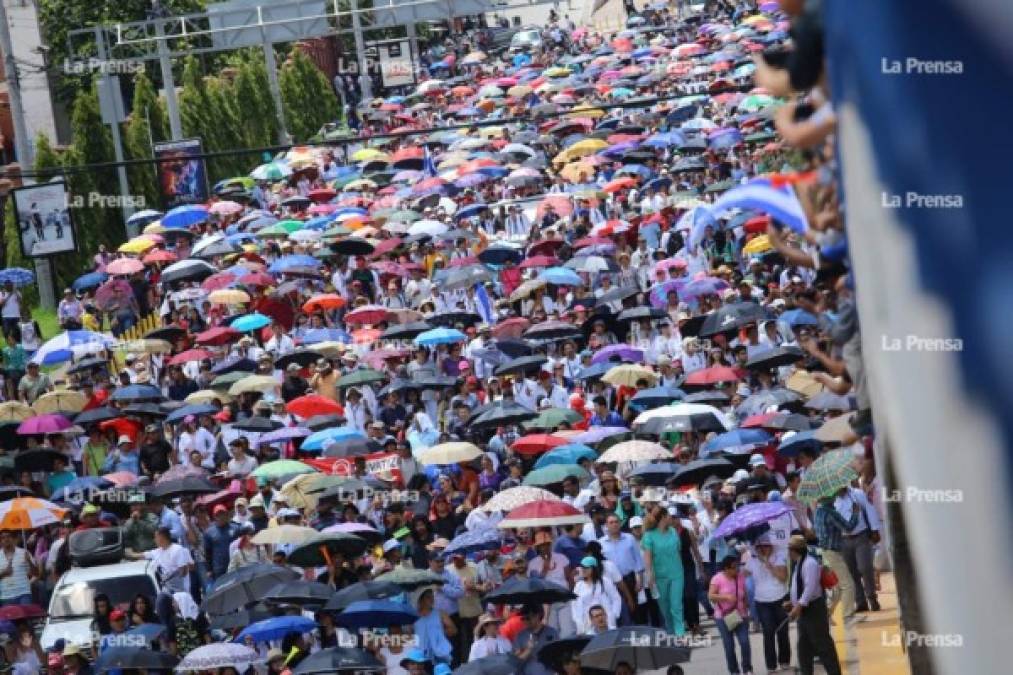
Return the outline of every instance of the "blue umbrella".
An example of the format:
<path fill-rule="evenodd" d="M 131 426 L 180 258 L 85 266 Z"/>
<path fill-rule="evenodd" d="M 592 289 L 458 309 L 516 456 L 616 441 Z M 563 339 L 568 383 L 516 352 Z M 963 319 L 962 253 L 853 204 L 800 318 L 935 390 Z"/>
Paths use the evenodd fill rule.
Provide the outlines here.
<path fill-rule="evenodd" d="M 320 216 L 305 222 L 304 229 L 311 230 L 323 230 L 328 228 L 334 222 L 334 218 L 330 216 Z"/>
<path fill-rule="evenodd" d="M 306 345 L 310 345 L 322 342 L 333 341 L 348 343 L 352 341 L 351 336 L 346 332 L 339 329 L 325 328 L 307 329 L 302 335 L 302 342 Z"/>
<path fill-rule="evenodd" d="M 277 260 L 269 266 L 268 271 L 273 274 L 278 274 L 293 268 L 304 267 L 316 268 L 321 265 L 321 261 L 313 256 L 301 254 L 293 254 L 281 258 Z"/>
<path fill-rule="evenodd" d="M 487 204 L 481 203 L 476 204 L 471 204 L 460 209 L 456 212 L 454 217 L 457 219 L 468 218 L 479 214 L 485 209 L 489 208 Z"/>
<path fill-rule="evenodd" d="M 35 278 L 34 272 L 24 268 L 14 267 L 0 270 L 0 283 L 5 283 L 9 282 L 16 286 L 25 286 L 33 283 Z"/>
<path fill-rule="evenodd" d="M 260 445 L 284 442 L 300 438 L 304 438 L 309 436 L 313 433 L 310 429 L 303 427 L 283 427 L 279 429 L 262 434 L 257 440 L 257 444 Z"/>
<path fill-rule="evenodd" d="M 283 616 L 264 620 L 248 625 L 233 641 L 240 644 L 245 643 L 247 637 L 252 638 L 253 642 L 257 643 L 280 639 L 291 632 L 303 634 L 310 632 L 315 629 L 317 625 L 315 621 L 301 616 Z"/>
<path fill-rule="evenodd" d="M 49 365 L 70 360 L 76 356 L 95 353 L 112 346 L 117 341 L 110 336 L 87 330 L 70 330 L 56 336 L 45 342 L 32 357 L 31 361 L 43 365 Z"/>
<path fill-rule="evenodd" d="M 301 449 L 305 451 L 318 451 L 323 449 L 325 445 L 329 445 L 332 441 L 337 442 L 348 440 L 360 439 L 364 440 L 366 436 L 356 428 L 347 426 L 343 427 L 333 427 L 316 432 L 307 437 L 301 445 Z"/>
<path fill-rule="evenodd" d="M 815 435 L 815 431 L 811 430 L 807 430 L 793 433 L 789 432 L 785 434 L 777 450 L 781 454 L 785 456 L 791 457 L 799 455 L 802 450 L 807 449 L 812 450 L 818 453 L 822 451 L 823 444 Z"/>
<path fill-rule="evenodd" d="M 181 422 L 188 416 L 192 415 L 196 417 L 203 415 L 213 415 L 218 413 L 219 409 L 214 406 L 207 404 L 193 404 L 189 405 L 185 405 L 173 411 L 167 416 L 165 421 L 170 424 Z"/>
<path fill-rule="evenodd" d="M 371 600 L 357 601 L 350 604 L 335 618 L 335 624 L 351 631 L 355 631 L 370 628 L 383 628 L 395 625 L 406 625 L 413 624 L 419 617 L 418 613 L 411 607 L 405 603 L 382 599 L 380 600 Z"/>
<path fill-rule="evenodd" d="M 271 318 L 259 313 L 255 312 L 239 317 L 231 322 L 230 326 L 240 332 L 250 332 L 268 326 L 271 322 Z"/>
<path fill-rule="evenodd" d="M 163 396 L 160 388 L 156 386 L 148 384 L 135 384 L 116 388 L 113 392 L 108 401 L 129 401 L 162 400 Z"/>
<path fill-rule="evenodd" d="M 200 205 L 182 205 L 171 210 L 162 217 L 161 221 L 161 225 L 168 229 L 178 228 L 179 229 L 186 228 L 192 225 L 206 221 L 208 217 L 208 208 Z"/>
<path fill-rule="evenodd" d="M 445 328 L 441 327 L 426 331 L 420 334 L 414 338 L 414 344 L 421 346 L 433 346 L 443 344 L 449 344 L 466 341 L 468 337 L 463 333 L 455 329 Z"/>
<path fill-rule="evenodd" d="M 163 213 L 156 210 L 147 209 L 135 213 L 130 216 L 127 221 L 127 225 L 133 225 L 142 226 L 147 224 L 162 217 Z"/>
<path fill-rule="evenodd" d="M 732 431 L 726 432 L 713 437 L 702 445 L 700 455 L 703 458 L 715 453 L 724 452 L 732 454 L 743 454 L 768 444 L 774 438 L 771 434 L 761 429 L 733 429 Z"/>
<path fill-rule="evenodd" d="M 91 272 L 78 277 L 72 284 L 73 291 L 81 291 L 97 287 L 103 283 L 108 279 L 108 275 L 103 272 Z"/>
<path fill-rule="evenodd" d="M 509 261 L 519 263 L 523 258 L 523 252 L 515 248 L 504 245 L 492 245 L 478 254 L 478 259 L 482 262 L 489 265 L 502 265 Z"/>
<path fill-rule="evenodd" d="M 254 361 L 248 358 L 237 355 L 231 355 L 212 366 L 211 372 L 216 375 L 221 375 L 226 373 L 235 371 L 252 372 L 256 371 L 257 365 Z"/>
<path fill-rule="evenodd" d="M 553 284 L 558 285 L 579 286 L 583 283 L 581 277 L 574 271 L 565 267 L 552 267 L 544 269 L 539 275 L 537 279 Z"/>
<path fill-rule="evenodd" d="M 456 555 L 465 555 L 476 552 L 497 549 L 501 543 L 501 537 L 499 531 L 493 527 L 486 527 L 473 531 L 468 531 L 454 538 L 444 550 L 444 556 Z"/>
<path fill-rule="evenodd" d="M 586 445 L 578 443 L 573 443 L 553 448 L 548 452 L 539 457 L 534 466 L 535 469 L 539 469 L 555 464 L 579 464 L 579 461 L 585 458 L 593 460 L 597 458 L 598 454 L 593 449 Z"/>
<path fill-rule="evenodd" d="M 672 387 L 661 386 L 652 388 L 641 390 L 629 401 L 629 405 L 636 411 L 641 412 L 645 410 L 663 406 L 685 397 L 685 392 L 677 387 Z"/>
<path fill-rule="evenodd" d="M 577 377 L 581 380 L 591 380 L 600 378 L 611 369 L 615 367 L 616 364 L 611 362 L 601 362 L 585 368 L 582 368 Z"/>
<path fill-rule="evenodd" d="M 816 316 L 802 309 L 792 309 L 784 312 L 780 315 L 779 320 L 784 322 L 793 328 L 806 325 L 815 326 L 819 323 Z"/>

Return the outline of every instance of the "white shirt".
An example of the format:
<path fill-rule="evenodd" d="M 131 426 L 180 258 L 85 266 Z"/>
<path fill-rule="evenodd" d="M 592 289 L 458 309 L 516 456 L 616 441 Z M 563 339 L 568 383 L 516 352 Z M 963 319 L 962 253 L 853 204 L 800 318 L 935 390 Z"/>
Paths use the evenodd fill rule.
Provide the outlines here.
<path fill-rule="evenodd" d="M 164 549 L 160 547 L 144 552 L 145 559 L 153 561 L 161 572 L 163 582 L 167 590 L 181 590 L 190 593 L 190 583 L 189 574 L 181 573 L 170 580 L 165 580 L 184 566 L 192 565 L 194 561 L 189 551 L 178 544 L 173 543 Z"/>
<path fill-rule="evenodd" d="M 512 652 L 512 647 L 509 641 L 504 638 L 499 636 L 493 637 L 483 637 L 475 640 L 471 647 L 468 661 L 471 662 L 489 656 L 497 654 L 506 654 Z"/>
<path fill-rule="evenodd" d="M 0 305 L 2 305 L 2 309 L 0 309 L 0 316 L 6 319 L 14 318 L 21 319 L 21 310 L 20 305 L 21 297 L 19 292 L 15 290 L 9 293 L 4 293 L 0 294 Z"/>
<path fill-rule="evenodd" d="M 754 551 L 745 562 L 746 569 L 753 575 L 755 587 L 755 601 L 760 602 L 771 602 L 780 601 L 787 593 L 787 581 L 779 581 L 758 557 Z M 775 547 L 771 553 L 770 560 L 771 565 L 775 567 L 787 565 L 787 556 L 785 552 Z"/>
<path fill-rule="evenodd" d="M 356 405 L 347 402 L 344 411 L 348 426 L 350 426 L 359 430 L 365 432 L 367 411 L 364 403 L 361 401 Z"/>
<path fill-rule="evenodd" d="M 228 462 L 228 471 L 230 475 L 237 476 L 246 476 L 257 468 L 258 464 L 257 460 L 251 456 L 248 455 L 243 457 L 243 461 L 238 461 L 234 458 Z"/>
<path fill-rule="evenodd" d="M 283 356 L 295 350 L 295 344 L 291 337 L 283 333 L 283 334 L 273 336 L 266 342 L 265 347 L 267 351 L 275 353 L 278 356 Z"/>
<path fill-rule="evenodd" d="M 586 634 L 591 632 L 591 624 L 589 614 L 590 608 L 596 605 L 602 606 L 605 610 L 609 629 L 614 629 L 621 610 L 621 600 L 614 582 L 604 576 L 600 583 L 592 584 L 582 579 L 575 584 L 573 591 L 578 597 L 572 601 L 572 615 L 579 634 Z"/>
<path fill-rule="evenodd" d="M 184 431 L 180 435 L 178 445 L 178 451 L 179 463 L 184 464 L 189 463 L 189 455 L 191 451 L 196 450 L 202 455 L 202 465 L 213 467 L 213 462 L 215 442 L 215 438 L 208 430 L 203 427 L 199 427 L 194 433 Z"/>

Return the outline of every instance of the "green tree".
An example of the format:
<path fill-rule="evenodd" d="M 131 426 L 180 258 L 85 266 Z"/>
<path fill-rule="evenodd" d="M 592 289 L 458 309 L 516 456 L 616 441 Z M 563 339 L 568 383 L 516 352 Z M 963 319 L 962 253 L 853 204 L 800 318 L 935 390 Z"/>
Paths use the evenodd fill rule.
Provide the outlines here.
<path fill-rule="evenodd" d="M 267 72 L 263 59 L 254 57 L 243 61 L 239 66 L 239 72 L 234 85 L 236 106 L 245 135 L 246 147 L 251 148 L 270 146 L 276 142 L 278 126 L 273 99 L 270 94 Z"/>
<path fill-rule="evenodd" d="M 152 157 L 152 142 L 164 139 L 168 125 L 164 108 L 161 103 L 150 80 L 143 72 L 135 77 L 132 110 L 126 125 L 124 140 L 126 154 L 129 159 L 147 159 Z M 157 173 L 155 164 L 139 164 L 130 166 L 128 173 L 132 195 L 143 198 L 147 208 L 158 208 L 160 199 L 157 181 Z"/>
<path fill-rule="evenodd" d="M 280 90 L 288 129 L 296 142 L 304 141 L 316 134 L 325 123 L 337 120 L 340 114 L 340 105 L 329 81 L 322 71 L 300 49 L 295 49 L 287 62 L 282 66 L 279 78 Z"/>

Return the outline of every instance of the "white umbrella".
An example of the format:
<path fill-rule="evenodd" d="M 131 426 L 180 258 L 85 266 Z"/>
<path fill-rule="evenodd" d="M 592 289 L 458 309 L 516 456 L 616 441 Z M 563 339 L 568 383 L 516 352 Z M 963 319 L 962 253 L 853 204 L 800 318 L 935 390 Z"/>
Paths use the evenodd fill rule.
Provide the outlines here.
<path fill-rule="evenodd" d="M 194 244 L 191 255 L 197 255 L 204 249 L 211 245 L 219 242 L 225 239 L 224 235 L 218 233 L 210 235 L 204 237 Z M 184 263 L 185 261 L 179 261 Z"/>
<path fill-rule="evenodd" d="M 438 236 L 448 231 L 448 226 L 440 221 L 432 220 L 420 220 L 410 226 L 407 232 L 410 235 L 425 234 L 433 237 Z"/>
<path fill-rule="evenodd" d="M 318 532 L 313 528 L 287 524 L 284 525 L 266 528 L 257 533 L 253 538 L 252 542 L 257 545 L 300 545 L 316 534 Z"/>
<path fill-rule="evenodd" d="M 630 440 L 613 445 L 597 459 L 595 463 L 644 462 L 658 460 L 673 459 L 672 452 L 658 443 L 642 440 Z"/>
<path fill-rule="evenodd" d="M 450 442 L 437 445 L 421 451 L 418 456 L 419 463 L 426 465 L 445 465 L 471 461 L 480 457 L 483 453 L 478 447 L 471 443 L 465 442 Z"/>
<path fill-rule="evenodd" d="M 227 642 L 218 642 L 199 647 L 190 651 L 176 667 L 176 672 L 200 672 L 222 668 L 234 668 L 239 672 L 243 672 L 250 666 L 261 662 L 258 652 L 248 646 Z"/>
<path fill-rule="evenodd" d="M 544 488 L 529 486 L 516 486 L 495 494 L 487 503 L 479 507 L 479 510 L 491 512 L 507 511 L 532 502 L 548 500 L 563 501 L 558 497 Z"/>

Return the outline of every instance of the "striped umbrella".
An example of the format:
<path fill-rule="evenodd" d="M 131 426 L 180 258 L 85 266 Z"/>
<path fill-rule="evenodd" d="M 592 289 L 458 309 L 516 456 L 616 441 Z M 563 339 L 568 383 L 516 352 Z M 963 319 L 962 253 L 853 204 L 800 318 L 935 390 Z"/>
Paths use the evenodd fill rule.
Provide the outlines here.
<path fill-rule="evenodd" d="M 806 503 L 813 504 L 823 498 L 833 496 L 837 491 L 851 483 L 858 475 L 854 467 L 855 455 L 851 449 L 841 449 L 827 452 L 817 459 L 807 470 L 798 490 L 798 498 Z"/>
<path fill-rule="evenodd" d="M 23 530 L 34 529 L 49 524 L 59 522 L 67 511 L 48 501 L 35 497 L 20 497 L 0 503 L 0 530 Z"/>

